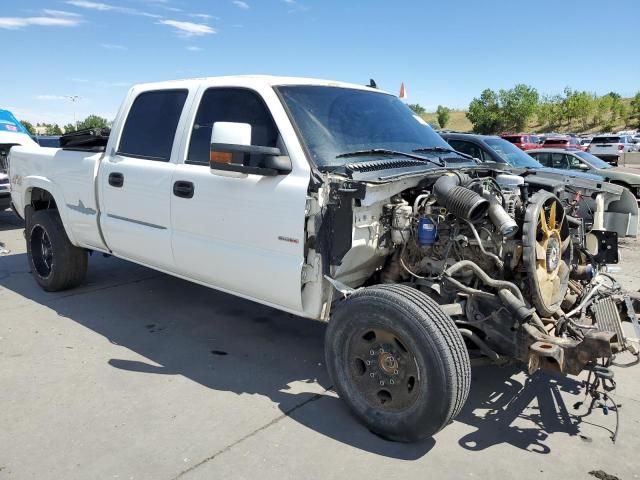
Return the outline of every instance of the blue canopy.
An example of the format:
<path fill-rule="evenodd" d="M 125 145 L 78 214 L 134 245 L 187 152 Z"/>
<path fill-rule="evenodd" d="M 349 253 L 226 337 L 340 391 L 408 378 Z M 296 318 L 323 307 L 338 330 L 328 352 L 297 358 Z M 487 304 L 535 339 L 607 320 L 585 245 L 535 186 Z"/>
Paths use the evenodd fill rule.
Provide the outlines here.
<path fill-rule="evenodd" d="M 16 119 L 12 113 L 6 110 L 0 109 L 0 131 L 5 131 L 17 133 L 23 133 L 28 135 L 28 132 L 24 126 Z"/>

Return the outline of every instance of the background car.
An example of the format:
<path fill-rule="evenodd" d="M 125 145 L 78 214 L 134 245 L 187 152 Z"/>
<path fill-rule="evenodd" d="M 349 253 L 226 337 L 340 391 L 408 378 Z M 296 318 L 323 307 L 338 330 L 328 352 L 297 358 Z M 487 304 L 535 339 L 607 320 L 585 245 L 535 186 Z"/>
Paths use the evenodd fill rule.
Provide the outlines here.
<path fill-rule="evenodd" d="M 601 176 L 577 170 L 571 171 L 555 169 L 546 167 L 532 157 L 509 142 L 499 137 L 469 134 L 449 133 L 444 133 L 440 135 L 457 151 L 467 154 L 484 162 L 491 162 L 505 164 L 517 173 L 529 170 L 540 170 L 555 174 L 559 174 L 565 177 L 578 177 L 591 180 L 602 181 Z"/>
<path fill-rule="evenodd" d="M 619 158 L 623 153 L 638 151 L 638 146 L 633 140 L 631 135 L 600 135 L 595 137 L 594 137 L 588 149 L 589 152 L 615 166 L 618 166 Z"/>
<path fill-rule="evenodd" d="M 569 136 L 567 137 L 550 137 L 545 139 L 541 147 L 544 148 L 555 148 L 568 149 L 572 148 L 574 149 L 587 150 L 580 142 L 578 138 Z"/>
<path fill-rule="evenodd" d="M 528 154 L 544 166 L 559 169 L 586 171 L 590 173 L 599 175 L 609 182 L 628 188 L 635 197 L 640 199 L 640 170 L 622 167 L 615 167 L 588 152 L 557 149 L 539 149 Z"/>
<path fill-rule="evenodd" d="M 506 140 L 513 144 L 517 147 L 524 151 L 534 149 L 540 148 L 540 139 L 537 135 L 519 134 L 504 134 L 500 137 Z"/>

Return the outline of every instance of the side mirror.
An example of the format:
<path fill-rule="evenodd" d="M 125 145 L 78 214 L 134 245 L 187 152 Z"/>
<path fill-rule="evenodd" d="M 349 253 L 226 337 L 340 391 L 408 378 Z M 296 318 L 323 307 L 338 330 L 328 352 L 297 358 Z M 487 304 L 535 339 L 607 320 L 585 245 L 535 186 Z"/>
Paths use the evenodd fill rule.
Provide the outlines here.
<path fill-rule="evenodd" d="M 590 170 L 590 167 L 587 165 L 583 163 L 580 163 L 578 167 L 581 170 L 586 171 Z"/>
<path fill-rule="evenodd" d="M 287 174 L 292 171 L 292 164 L 289 156 L 283 156 L 279 148 L 251 145 L 252 128 L 250 124 L 230 122 L 217 122 L 213 124 L 210 147 L 210 168 L 215 169 L 268 176 Z M 255 165 L 245 165 L 245 159 L 247 155 L 258 157 Z"/>

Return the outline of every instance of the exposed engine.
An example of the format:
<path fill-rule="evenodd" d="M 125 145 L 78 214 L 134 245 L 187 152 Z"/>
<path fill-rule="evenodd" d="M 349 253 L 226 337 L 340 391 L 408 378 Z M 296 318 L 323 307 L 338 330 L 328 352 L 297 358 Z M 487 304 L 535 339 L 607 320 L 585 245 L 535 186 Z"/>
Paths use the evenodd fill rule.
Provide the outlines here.
<path fill-rule="evenodd" d="M 419 187 L 394 196 L 384 208 L 384 222 L 387 226 L 387 235 L 380 242 L 392 252 L 380 273 L 380 281 L 390 283 L 412 281 L 446 307 L 469 342 L 494 360 L 514 358 L 527 362 L 531 372 L 541 367 L 575 375 L 601 358 L 608 362 L 620 351 L 627 350 L 638 356 L 637 348 L 625 339 L 620 322 L 625 317 L 637 321 L 629 298 L 606 271 L 605 261 L 617 261 L 617 242 L 604 232 L 592 231 L 586 235 L 582 219 L 567 214 L 567 205 L 546 189 L 532 192 L 522 177 L 506 174 L 473 178 L 463 173 L 454 173 L 421 183 Z M 589 237 L 597 249 L 586 249 Z"/>

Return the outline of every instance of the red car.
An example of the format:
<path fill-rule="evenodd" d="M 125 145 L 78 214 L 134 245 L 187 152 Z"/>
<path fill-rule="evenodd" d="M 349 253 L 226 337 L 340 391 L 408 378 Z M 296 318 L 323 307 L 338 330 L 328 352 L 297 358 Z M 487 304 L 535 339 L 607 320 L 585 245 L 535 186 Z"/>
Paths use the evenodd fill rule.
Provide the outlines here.
<path fill-rule="evenodd" d="M 581 145 L 579 139 L 575 137 L 550 137 L 545 139 L 542 145 L 542 148 L 549 148 L 572 149 L 576 149 L 586 151 L 586 146 Z"/>
<path fill-rule="evenodd" d="M 500 137 L 506 140 L 513 144 L 522 150 L 527 150 L 536 149 L 541 147 L 539 137 L 534 135 L 522 134 L 504 134 Z"/>

